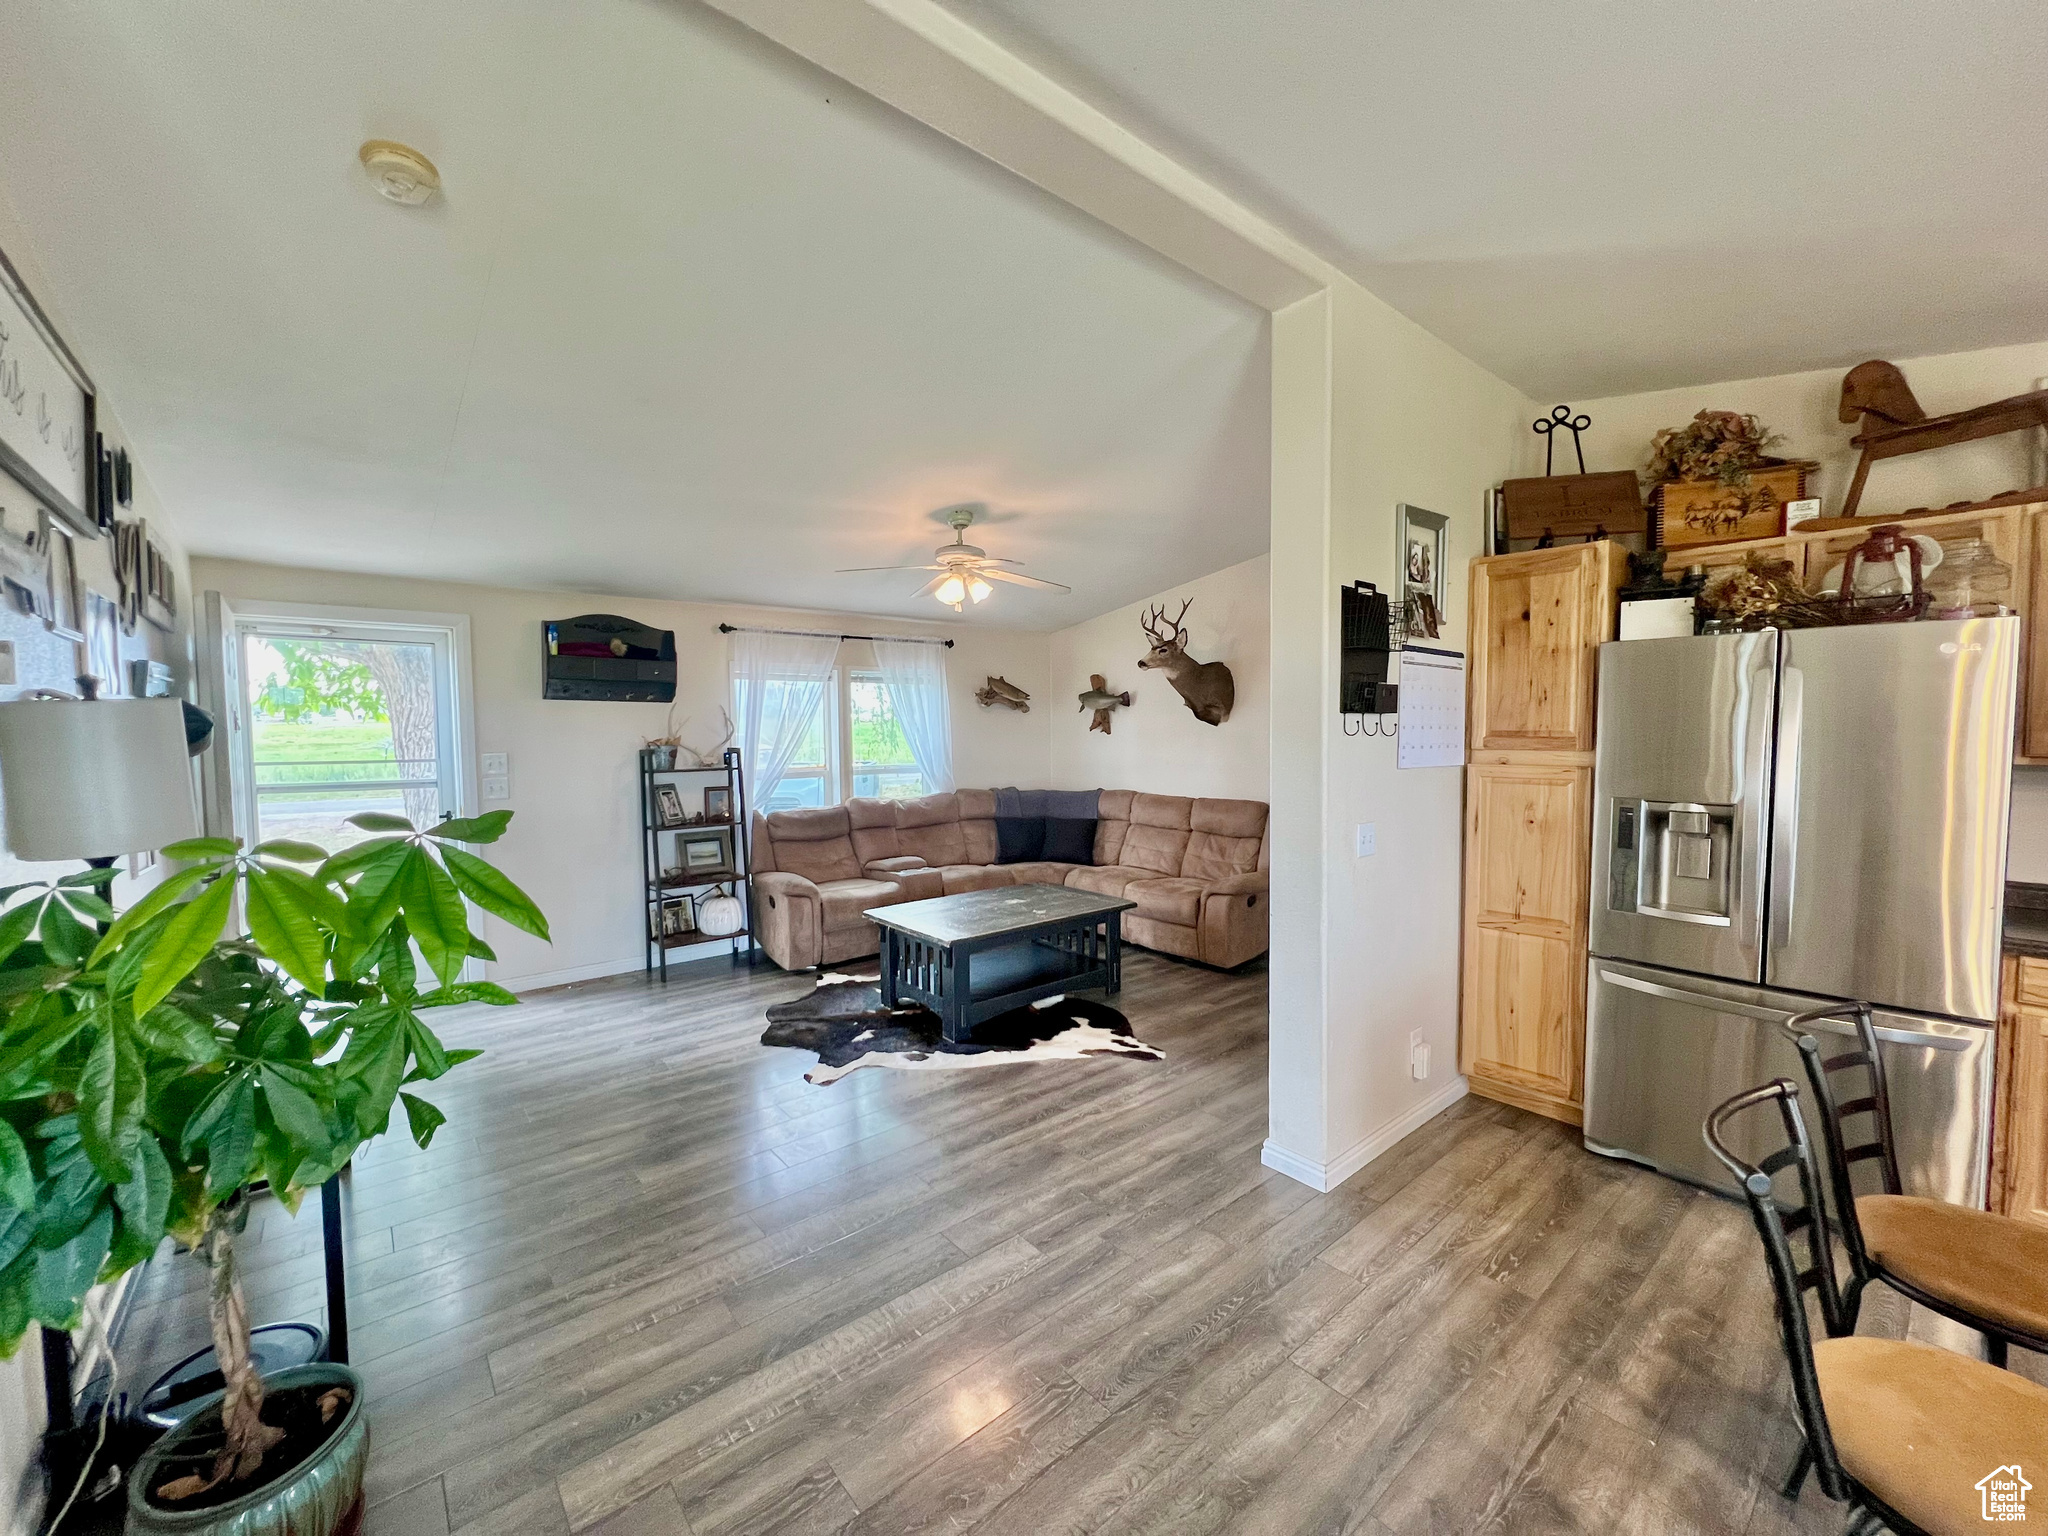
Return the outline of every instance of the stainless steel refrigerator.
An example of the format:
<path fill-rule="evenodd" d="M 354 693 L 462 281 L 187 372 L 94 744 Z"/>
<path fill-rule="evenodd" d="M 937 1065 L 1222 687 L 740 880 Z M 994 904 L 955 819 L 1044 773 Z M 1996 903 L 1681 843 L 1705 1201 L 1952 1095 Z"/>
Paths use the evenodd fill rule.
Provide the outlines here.
<path fill-rule="evenodd" d="M 1704 1115 L 1733 1093 L 1781 1074 L 1805 1085 L 1796 1053 L 1777 1026 L 1792 1014 L 1832 1000 L 1864 1000 L 1876 1007 L 1907 1191 L 1982 1206 L 1986 1187 L 2019 631 L 2013 617 L 1607 643 L 1600 653 L 1584 1134 L 1587 1147 L 1714 1187 L 1733 1187 L 1701 1142 Z"/>

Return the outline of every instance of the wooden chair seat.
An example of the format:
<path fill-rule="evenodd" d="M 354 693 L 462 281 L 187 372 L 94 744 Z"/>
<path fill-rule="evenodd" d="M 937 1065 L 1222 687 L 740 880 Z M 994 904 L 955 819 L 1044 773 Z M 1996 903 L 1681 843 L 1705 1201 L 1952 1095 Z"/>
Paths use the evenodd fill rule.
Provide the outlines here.
<path fill-rule="evenodd" d="M 1843 1469 L 1888 1506 L 1934 1536 L 1986 1530 L 1977 1482 L 2000 1467 L 2048 1468 L 2048 1390 L 2013 1373 L 1949 1351 L 1914 1342 L 1851 1336 L 1823 1340 L 1813 1345 L 1813 1360 L 1829 1428 Z"/>
<path fill-rule="evenodd" d="M 1926 1198 L 1892 1195 L 1865 1195 L 1854 1201 L 1868 1253 L 1884 1271 L 1936 1300 L 1948 1302 L 1966 1313 L 2038 1339 L 2048 1339 L 2048 1230 L 2010 1218 Z"/>

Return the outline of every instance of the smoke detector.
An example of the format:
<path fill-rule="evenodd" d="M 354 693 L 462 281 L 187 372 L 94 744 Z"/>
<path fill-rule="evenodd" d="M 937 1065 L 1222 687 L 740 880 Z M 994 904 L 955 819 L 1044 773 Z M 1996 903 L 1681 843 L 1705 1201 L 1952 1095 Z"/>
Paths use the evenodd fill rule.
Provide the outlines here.
<path fill-rule="evenodd" d="M 429 158 L 409 147 L 392 141 L 372 140 L 361 145 L 358 158 L 380 194 L 391 201 L 408 206 L 417 206 L 429 200 L 440 187 L 439 173 Z"/>

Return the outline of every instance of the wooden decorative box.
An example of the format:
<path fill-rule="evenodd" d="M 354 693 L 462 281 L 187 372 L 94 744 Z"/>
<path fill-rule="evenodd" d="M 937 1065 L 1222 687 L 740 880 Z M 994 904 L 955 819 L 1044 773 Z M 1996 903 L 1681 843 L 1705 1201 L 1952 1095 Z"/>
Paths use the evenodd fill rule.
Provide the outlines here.
<path fill-rule="evenodd" d="M 1785 503 L 1803 498 L 1810 462 L 1794 462 L 1752 470 L 1744 484 L 1728 485 L 1715 481 L 1679 481 L 1658 483 L 1651 492 L 1657 543 L 1666 549 L 1783 536 Z"/>
<path fill-rule="evenodd" d="M 1590 474 L 1548 476 L 1505 480 L 1501 488 L 1507 538 L 1519 540 L 1590 536 L 1600 533 L 1615 535 L 1644 532 L 1646 521 L 1640 490 L 1633 470 Z"/>

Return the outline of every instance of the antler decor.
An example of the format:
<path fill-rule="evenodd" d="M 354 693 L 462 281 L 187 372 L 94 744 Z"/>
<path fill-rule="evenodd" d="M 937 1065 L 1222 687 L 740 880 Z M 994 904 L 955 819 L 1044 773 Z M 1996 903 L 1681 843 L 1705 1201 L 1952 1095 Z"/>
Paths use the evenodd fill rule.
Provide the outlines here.
<path fill-rule="evenodd" d="M 1142 669 L 1161 669 L 1197 719 L 1213 726 L 1227 721 L 1234 704 L 1234 678 L 1228 666 L 1219 662 L 1198 663 L 1186 655 L 1187 631 L 1182 622 L 1193 600 L 1185 599 L 1173 621 L 1166 621 L 1163 605 L 1155 606 L 1140 623 L 1152 643 L 1148 654 L 1136 664 Z"/>
<path fill-rule="evenodd" d="M 716 767 L 721 765 L 724 751 L 734 738 L 737 729 L 728 711 L 721 707 L 721 715 L 724 721 L 724 735 L 708 748 L 700 750 L 681 744 L 679 732 L 677 736 L 678 750 L 690 754 L 698 767 Z"/>

